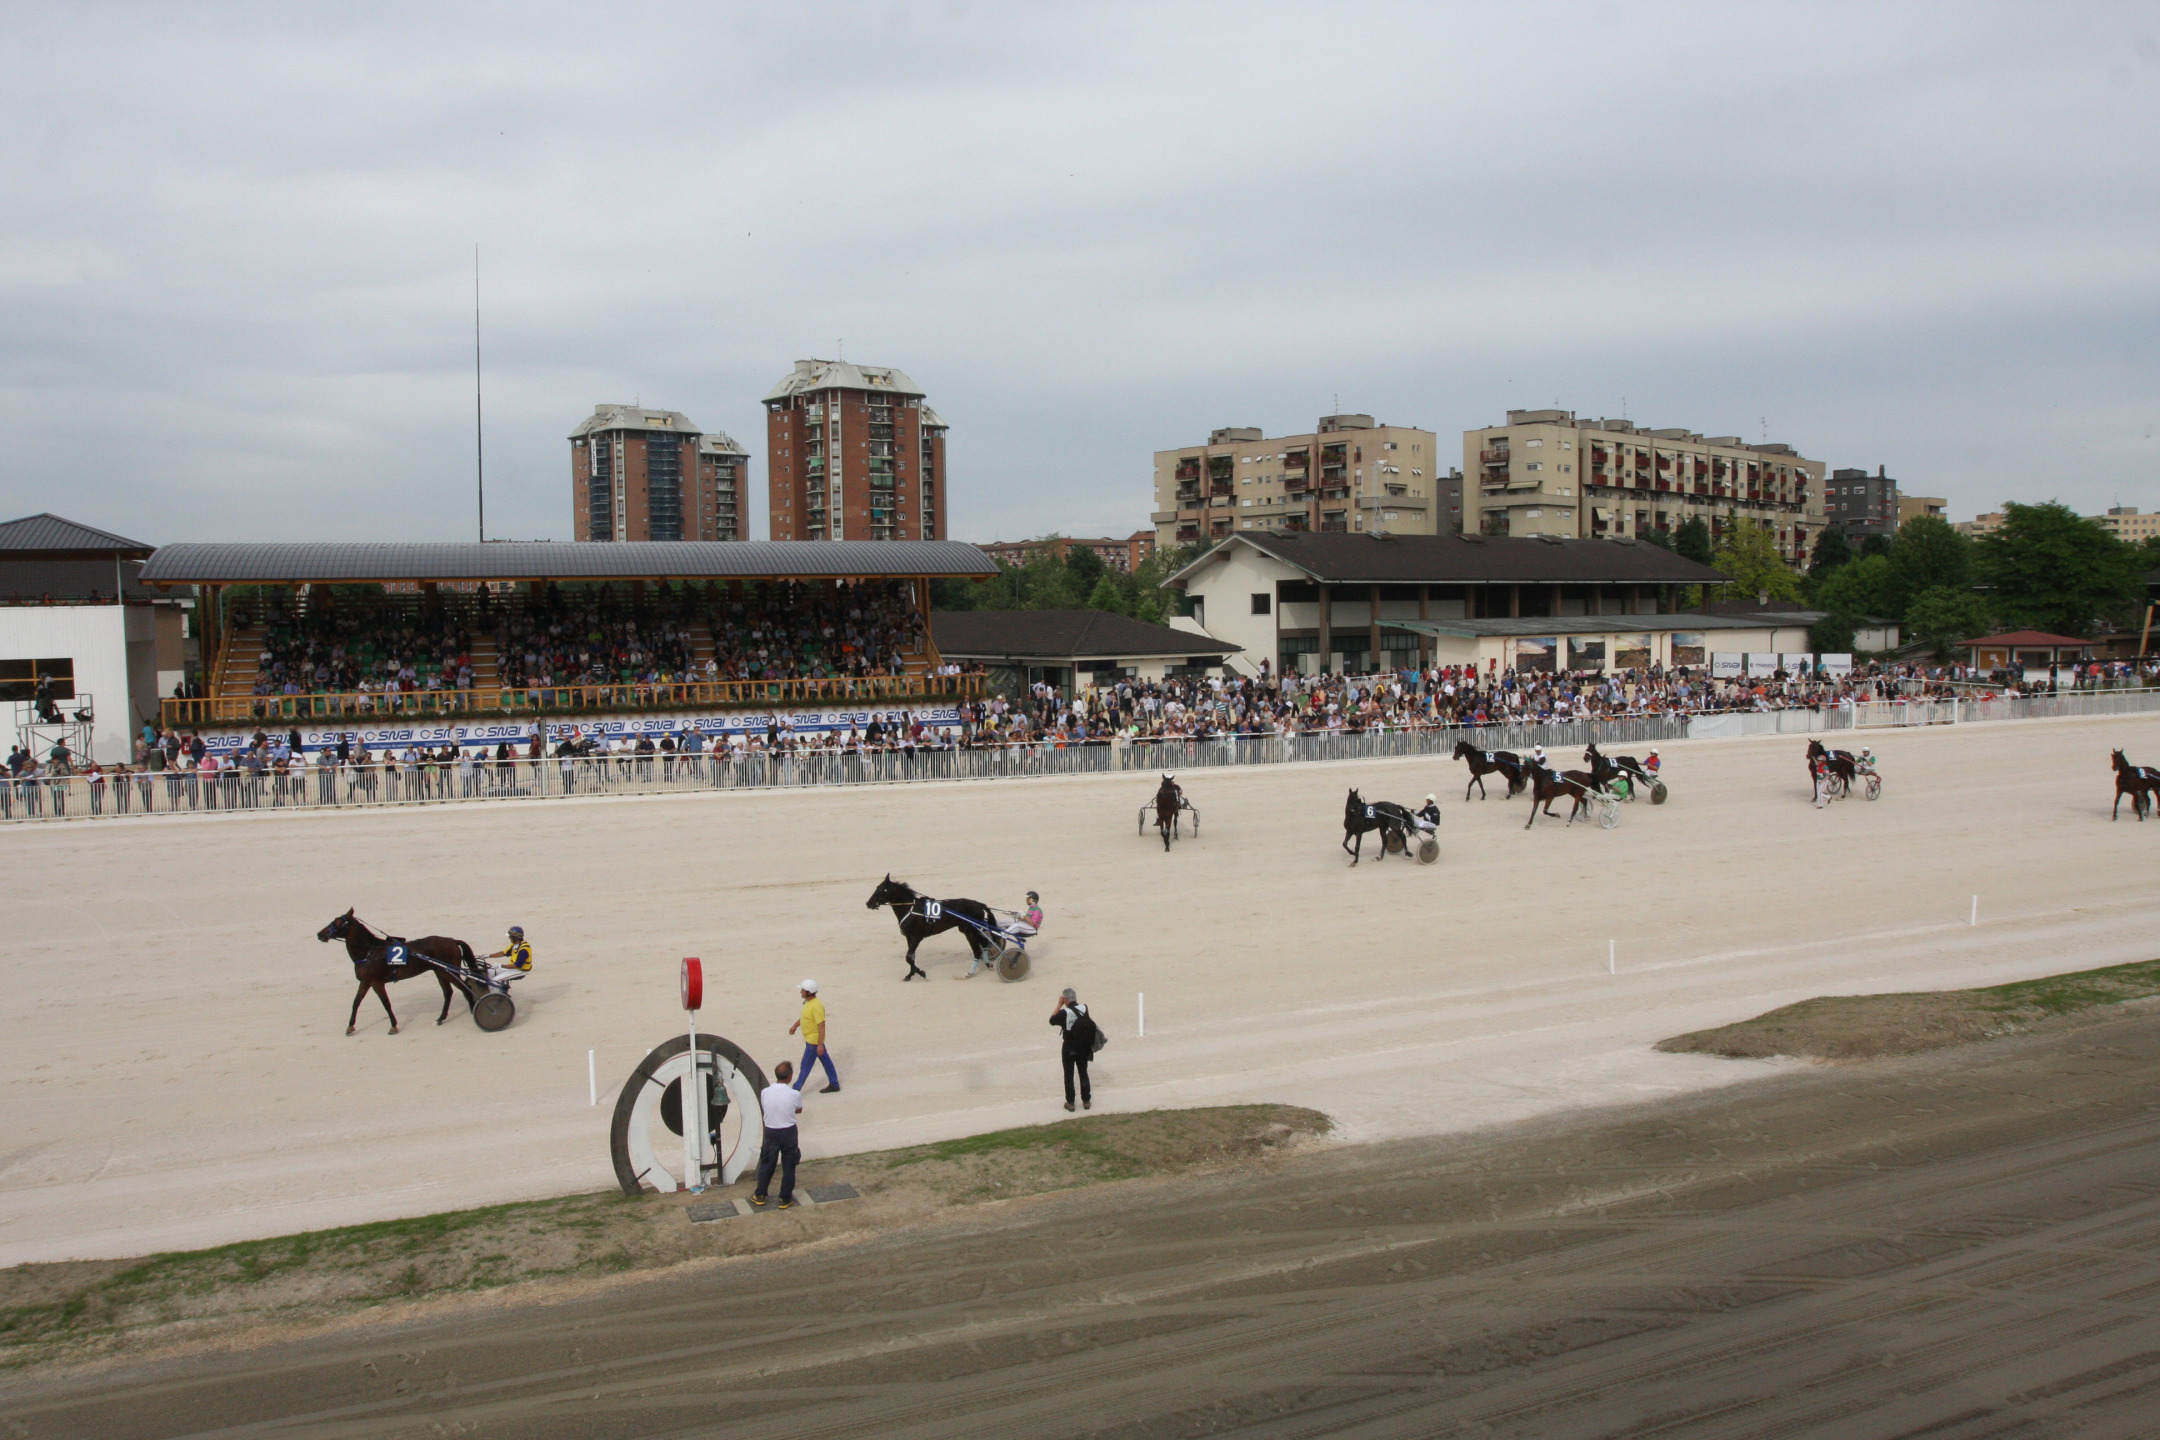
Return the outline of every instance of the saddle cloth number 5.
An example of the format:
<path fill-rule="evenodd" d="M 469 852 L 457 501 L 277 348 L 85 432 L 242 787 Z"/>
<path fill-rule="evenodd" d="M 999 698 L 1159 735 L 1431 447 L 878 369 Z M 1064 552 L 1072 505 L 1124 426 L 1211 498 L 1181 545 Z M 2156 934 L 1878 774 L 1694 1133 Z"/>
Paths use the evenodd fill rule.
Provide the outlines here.
<path fill-rule="evenodd" d="M 921 908 L 925 919 L 934 922 L 942 916 L 942 905 L 938 900 L 924 899 Z"/>

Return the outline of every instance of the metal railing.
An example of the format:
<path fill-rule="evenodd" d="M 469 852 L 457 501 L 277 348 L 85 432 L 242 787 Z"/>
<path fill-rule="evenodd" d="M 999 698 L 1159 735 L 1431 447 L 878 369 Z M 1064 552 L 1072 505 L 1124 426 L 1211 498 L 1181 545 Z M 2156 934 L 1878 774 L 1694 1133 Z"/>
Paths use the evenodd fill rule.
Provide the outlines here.
<path fill-rule="evenodd" d="M 160 703 L 163 726 L 183 730 L 209 725 L 454 716 L 512 716 L 599 714 L 710 708 L 723 709 L 838 702 L 872 703 L 979 697 L 983 692 L 984 676 L 906 676 L 595 685 L 556 685 L 496 688 L 169 698 Z"/>
<path fill-rule="evenodd" d="M 0 821 L 70 820 L 138 815 L 397 807 L 453 802 L 759 790 L 1195 770 L 1241 766 L 1416 758 L 1447 759 L 1459 741 L 1483 750 L 1529 751 L 1538 745 L 1570 759 L 1591 741 L 1615 749 L 1697 738 L 1789 734 L 2023 719 L 2160 713 L 2160 690 L 2132 690 L 1992 700 L 1896 700 L 1827 708 L 1590 718 L 1561 721 L 1379 728 L 1364 731 L 1146 738 L 1078 742 L 781 754 L 747 751 L 460 759 L 297 767 L 288 773 L 224 767 L 209 775 L 189 770 L 0 779 Z"/>

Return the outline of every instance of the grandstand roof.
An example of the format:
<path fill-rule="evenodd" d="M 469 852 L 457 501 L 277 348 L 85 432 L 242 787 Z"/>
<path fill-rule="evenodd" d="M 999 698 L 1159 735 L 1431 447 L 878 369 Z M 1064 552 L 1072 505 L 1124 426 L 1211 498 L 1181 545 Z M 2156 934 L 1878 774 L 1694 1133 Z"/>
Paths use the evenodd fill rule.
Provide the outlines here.
<path fill-rule="evenodd" d="M 1241 647 L 1200 634 L 1156 625 L 1105 611 L 1089 609 L 934 611 L 931 624 L 940 652 L 947 657 L 973 659 L 1079 657 L 1147 657 L 1237 653 Z"/>
<path fill-rule="evenodd" d="M 159 547 L 145 566 L 141 578 L 148 584 L 265 584 L 553 580 L 727 579 L 740 580 L 881 577 L 987 577 L 997 574 L 995 563 L 974 546 L 957 541 L 741 541 L 737 542 L 513 542 L 418 544 L 358 543 L 189 543 Z"/>
<path fill-rule="evenodd" d="M 11 560 L 111 558 L 115 556 L 137 558 L 148 556 L 154 547 L 48 513 L 40 513 L 0 524 L 0 558 Z"/>

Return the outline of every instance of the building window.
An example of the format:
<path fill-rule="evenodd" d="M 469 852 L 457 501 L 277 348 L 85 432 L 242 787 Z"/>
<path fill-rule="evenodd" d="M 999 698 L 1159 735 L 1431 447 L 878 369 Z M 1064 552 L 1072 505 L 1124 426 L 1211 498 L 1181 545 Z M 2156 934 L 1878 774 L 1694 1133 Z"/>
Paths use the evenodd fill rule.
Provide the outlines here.
<path fill-rule="evenodd" d="M 1271 613 L 1272 596 L 1265 592 L 1256 592 L 1251 594 L 1251 614 L 1256 615 L 1266 615 Z"/>

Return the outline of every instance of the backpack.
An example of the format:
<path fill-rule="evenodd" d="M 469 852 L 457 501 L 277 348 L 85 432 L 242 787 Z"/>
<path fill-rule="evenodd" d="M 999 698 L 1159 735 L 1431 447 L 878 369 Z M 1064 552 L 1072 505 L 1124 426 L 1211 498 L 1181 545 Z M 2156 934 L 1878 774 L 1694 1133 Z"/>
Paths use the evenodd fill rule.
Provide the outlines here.
<path fill-rule="evenodd" d="M 1088 1039 L 1090 1058 L 1099 1054 L 1109 1044 L 1109 1038 L 1103 1028 L 1090 1015 L 1085 1018 L 1085 1024 L 1092 1032 Z"/>

